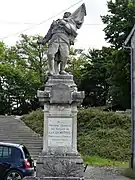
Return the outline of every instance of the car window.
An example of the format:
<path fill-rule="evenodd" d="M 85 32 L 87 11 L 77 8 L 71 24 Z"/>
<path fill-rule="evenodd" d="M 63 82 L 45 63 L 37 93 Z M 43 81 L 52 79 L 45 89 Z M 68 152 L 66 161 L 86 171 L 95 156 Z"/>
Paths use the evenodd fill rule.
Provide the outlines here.
<path fill-rule="evenodd" d="M 3 146 L 0 146 L 0 157 L 2 157 L 3 150 Z"/>
<path fill-rule="evenodd" d="M 7 146 L 3 147 L 3 157 L 10 157 L 11 155 L 11 147 L 5 147 Z"/>
<path fill-rule="evenodd" d="M 3 158 L 7 158 L 11 157 L 12 152 L 11 151 L 11 147 L 7 146 L 0 146 L 0 157 Z"/>
<path fill-rule="evenodd" d="M 23 151 L 25 156 L 25 158 L 29 158 L 30 156 L 29 152 L 25 146 L 22 146 Z"/>
<path fill-rule="evenodd" d="M 17 159 L 23 158 L 22 152 L 21 149 L 17 148 L 14 148 L 13 151 L 12 156 L 13 154 L 13 158 L 19 158 Z"/>

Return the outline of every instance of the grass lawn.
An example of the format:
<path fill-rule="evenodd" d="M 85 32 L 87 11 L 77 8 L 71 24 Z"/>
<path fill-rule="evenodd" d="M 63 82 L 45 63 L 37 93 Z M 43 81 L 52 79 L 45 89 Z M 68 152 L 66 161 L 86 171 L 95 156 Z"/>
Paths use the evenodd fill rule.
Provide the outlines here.
<path fill-rule="evenodd" d="M 108 166 L 117 167 L 124 168 L 128 168 L 129 164 L 129 162 L 114 161 L 112 160 L 102 158 L 95 156 L 83 156 L 84 163 L 89 165 L 98 166 Z"/>
<path fill-rule="evenodd" d="M 133 170 L 130 168 L 129 167 L 129 162 L 114 161 L 112 160 L 102 158 L 95 156 L 83 156 L 84 163 L 92 166 L 100 166 L 104 167 L 102 166 L 116 167 L 121 170 L 121 174 L 124 176 L 132 179 L 135 180 L 135 170 Z"/>

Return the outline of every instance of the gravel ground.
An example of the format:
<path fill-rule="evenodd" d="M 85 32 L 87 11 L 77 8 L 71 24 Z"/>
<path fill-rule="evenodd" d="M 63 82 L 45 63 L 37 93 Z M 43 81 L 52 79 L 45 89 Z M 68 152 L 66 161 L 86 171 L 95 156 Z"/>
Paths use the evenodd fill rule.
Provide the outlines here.
<path fill-rule="evenodd" d="M 89 166 L 88 168 L 87 166 L 87 169 L 85 173 L 85 179 L 90 180 L 129 180 L 131 179 L 121 176 L 119 171 L 115 168 L 105 167 L 93 167 Z"/>
<path fill-rule="evenodd" d="M 119 171 L 117 169 L 108 167 L 93 167 L 89 166 L 88 168 L 87 166 L 87 169 L 85 173 L 85 179 L 88 180 L 131 180 L 131 179 L 121 176 Z M 36 176 L 36 173 L 35 174 Z"/>

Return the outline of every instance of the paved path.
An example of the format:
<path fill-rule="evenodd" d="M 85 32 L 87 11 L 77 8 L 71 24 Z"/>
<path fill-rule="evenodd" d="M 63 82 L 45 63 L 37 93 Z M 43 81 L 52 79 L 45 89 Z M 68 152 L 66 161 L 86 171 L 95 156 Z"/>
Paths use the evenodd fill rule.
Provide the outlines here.
<path fill-rule="evenodd" d="M 85 175 L 85 179 L 88 180 L 129 180 L 131 179 L 121 176 L 117 169 L 106 167 L 91 167 L 89 166 L 86 171 Z"/>

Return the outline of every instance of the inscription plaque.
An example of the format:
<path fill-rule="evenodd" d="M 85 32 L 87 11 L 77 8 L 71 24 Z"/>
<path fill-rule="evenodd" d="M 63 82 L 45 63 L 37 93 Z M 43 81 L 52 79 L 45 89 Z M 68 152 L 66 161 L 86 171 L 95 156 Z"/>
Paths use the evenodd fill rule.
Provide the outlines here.
<path fill-rule="evenodd" d="M 48 118 L 48 146 L 53 147 L 71 147 L 72 143 L 72 118 Z"/>

